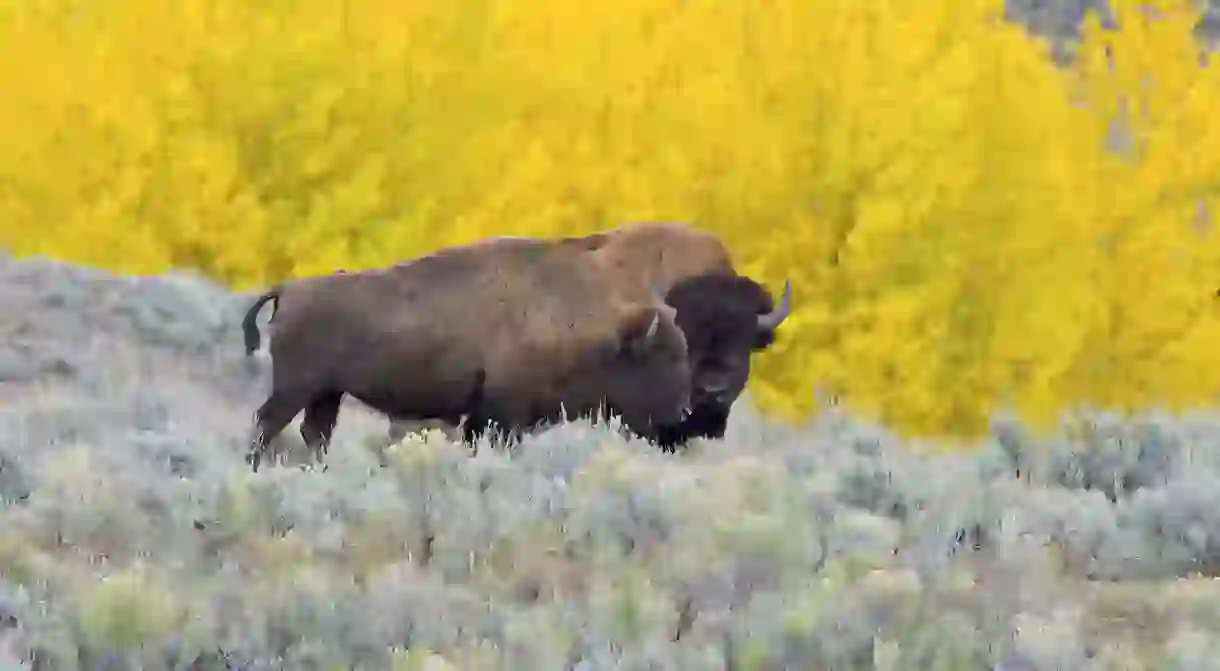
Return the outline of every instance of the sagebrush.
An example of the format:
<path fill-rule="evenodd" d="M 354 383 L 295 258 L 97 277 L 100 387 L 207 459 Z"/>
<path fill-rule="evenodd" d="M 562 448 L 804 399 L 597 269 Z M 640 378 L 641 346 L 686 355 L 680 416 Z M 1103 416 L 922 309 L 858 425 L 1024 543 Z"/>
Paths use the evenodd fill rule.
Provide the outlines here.
<path fill-rule="evenodd" d="M 568 2 L 323 0 L 283 3 L 48 0 L 0 7 L 0 124 L 12 130 L 0 146 L 0 240 L 18 253 L 37 252 L 137 273 L 192 266 L 242 288 L 294 275 L 376 265 L 486 235 L 582 233 L 637 219 L 688 220 L 723 235 L 744 269 L 777 289 L 791 277 L 800 307 L 776 352 L 759 358 L 756 391 L 762 407 L 795 416 L 810 410 L 814 384 L 868 415 L 920 432 L 979 430 L 997 405 L 1016 406 L 1037 422 L 1078 401 L 1116 407 L 1206 403 L 1220 386 L 1210 350 L 1220 332 L 1213 301 L 1220 255 L 1213 224 L 1220 167 L 1219 81 L 1191 35 L 1199 13 L 1189 2 L 1120 0 L 1114 7 L 1115 32 L 1088 14 L 1070 65 L 1056 65 L 1044 43 L 1005 18 L 1000 0 L 838 2 L 829 0 Z"/>
<path fill-rule="evenodd" d="M 1131 419 L 1089 412 L 1065 415 L 1058 435 L 1041 439 L 1021 423 L 997 416 L 985 439 L 951 450 L 907 439 L 829 406 L 803 426 L 767 423 L 742 398 L 723 441 L 697 442 L 677 456 L 580 421 L 532 436 L 511 452 L 481 444 L 476 455 L 431 433 L 385 447 L 386 420 L 348 403 L 322 473 L 297 470 L 305 446 L 292 430 L 282 435 L 284 465 L 251 473 L 244 459 L 254 409 L 269 382 L 266 358 L 246 358 L 238 325 L 250 299 L 185 274 L 135 278 L 0 254 L 0 308 L 7 317 L 0 356 L 0 667 L 35 669 L 549 669 L 932 669 L 1174 669 L 1196 671 L 1214 665 L 1220 640 L 1215 575 L 1220 568 L 1220 424 L 1214 411 L 1180 415 L 1149 411 Z"/>

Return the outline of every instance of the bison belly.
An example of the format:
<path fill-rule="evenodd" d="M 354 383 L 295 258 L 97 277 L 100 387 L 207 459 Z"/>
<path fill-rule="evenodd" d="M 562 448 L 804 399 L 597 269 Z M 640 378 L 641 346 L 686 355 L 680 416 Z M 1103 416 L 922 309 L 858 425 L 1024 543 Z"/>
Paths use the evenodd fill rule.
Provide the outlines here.
<path fill-rule="evenodd" d="M 365 351 L 358 360 L 343 363 L 342 386 L 344 391 L 376 410 L 394 419 L 438 419 L 456 422 L 481 393 L 483 378 L 475 357 L 462 356 L 452 342 L 432 347 L 427 343 L 412 344 L 400 342 L 389 346 L 382 344 Z"/>

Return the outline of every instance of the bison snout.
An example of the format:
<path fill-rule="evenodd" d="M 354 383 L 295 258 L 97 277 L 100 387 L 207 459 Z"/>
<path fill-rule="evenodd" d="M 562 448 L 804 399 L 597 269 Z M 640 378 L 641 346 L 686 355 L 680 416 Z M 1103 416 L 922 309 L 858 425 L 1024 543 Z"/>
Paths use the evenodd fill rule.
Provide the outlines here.
<path fill-rule="evenodd" d="M 699 390 L 698 396 L 700 404 L 727 405 L 732 401 L 731 392 L 727 383 L 722 381 L 713 381 L 702 384 Z"/>

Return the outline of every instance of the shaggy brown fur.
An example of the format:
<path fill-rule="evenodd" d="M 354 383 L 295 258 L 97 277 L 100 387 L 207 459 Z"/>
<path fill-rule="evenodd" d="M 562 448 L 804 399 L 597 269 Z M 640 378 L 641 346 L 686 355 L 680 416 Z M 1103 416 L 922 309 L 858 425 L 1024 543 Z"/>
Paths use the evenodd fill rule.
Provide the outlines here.
<path fill-rule="evenodd" d="M 722 437 L 730 406 L 737 400 L 749 376 L 749 353 L 766 350 L 790 309 L 785 299 L 777 311 L 768 292 L 757 283 L 735 272 L 728 250 L 716 235 L 680 222 L 639 222 L 587 235 L 550 240 L 520 237 L 491 239 L 501 260 L 528 252 L 542 255 L 583 256 L 607 272 L 616 290 L 637 300 L 646 300 L 655 292 L 665 296 L 665 302 L 677 310 L 677 321 L 686 336 L 691 359 L 695 399 L 695 415 L 678 427 L 668 427 L 659 442 L 668 449 L 692 436 Z M 392 422 L 389 439 L 396 443 L 409 429 L 403 422 Z"/>
<path fill-rule="evenodd" d="M 603 406 L 621 415 L 625 425 L 645 436 L 661 425 L 680 421 L 688 411 L 691 378 L 683 334 L 674 323 L 674 311 L 655 297 L 646 301 L 621 290 L 598 264 L 590 263 L 579 245 L 552 245 L 530 238 L 499 238 L 451 248 L 388 268 L 300 279 L 277 286 L 254 303 L 244 324 L 248 354 L 259 347 L 255 315 L 267 301 L 276 301 L 270 349 L 273 363 L 273 392 L 255 415 L 260 431 L 252 443 L 249 461 L 256 468 L 265 444 L 303 409 L 306 414 L 300 431 L 312 448 L 324 452 L 337 418 L 339 402 L 346 393 L 393 418 L 440 419 L 456 424 L 468 414 L 467 426 L 479 427 L 491 421 L 514 431 L 561 418 L 561 410 L 573 416 L 592 412 Z"/>
<path fill-rule="evenodd" d="M 728 250 L 715 235 L 682 223 L 660 222 L 639 222 L 585 236 L 560 239 L 560 244 L 589 250 L 593 260 L 609 272 L 618 286 L 639 295 L 655 290 L 664 295 L 674 284 L 683 279 L 704 274 L 736 275 Z"/>

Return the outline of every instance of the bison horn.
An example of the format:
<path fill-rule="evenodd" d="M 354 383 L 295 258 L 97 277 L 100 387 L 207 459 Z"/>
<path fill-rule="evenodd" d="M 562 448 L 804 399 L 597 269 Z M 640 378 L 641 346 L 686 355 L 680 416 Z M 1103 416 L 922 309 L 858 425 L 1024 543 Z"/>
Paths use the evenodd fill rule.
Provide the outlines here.
<path fill-rule="evenodd" d="M 650 340 L 655 337 L 659 329 L 660 321 L 660 312 L 655 312 L 653 318 L 645 335 L 645 340 Z"/>
<path fill-rule="evenodd" d="M 671 317 L 676 317 L 676 310 L 666 302 L 665 294 L 656 283 L 650 283 L 649 285 L 650 291 L 656 303 Z"/>
<path fill-rule="evenodd" d="M 778 305 L 769 313 L 758 315 L 757 326 L 759 331 L 773 331 L 790 315 L 790 281 L 786 279 L 784 291 Z"/>

